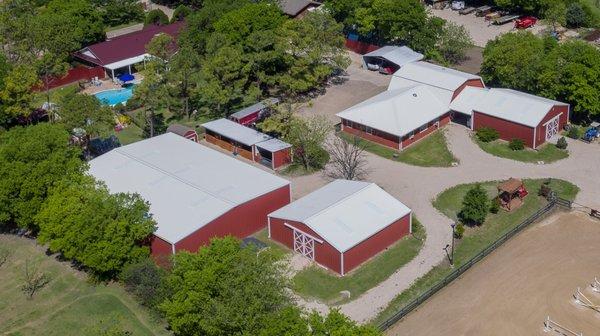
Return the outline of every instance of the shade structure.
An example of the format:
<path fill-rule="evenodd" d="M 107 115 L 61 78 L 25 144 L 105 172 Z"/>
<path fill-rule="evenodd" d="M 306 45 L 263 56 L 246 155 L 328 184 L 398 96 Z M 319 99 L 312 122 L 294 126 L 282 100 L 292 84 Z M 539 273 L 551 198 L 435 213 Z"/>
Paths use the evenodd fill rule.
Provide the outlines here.
<path fill-rule="evenodd" d="M 133 81 L 135 79 L 134 75 L 127 73 L 125 74 L 121 74 L 123 75 L 118 76 L 118 79 L 122 81 L 123 82 Z"/>

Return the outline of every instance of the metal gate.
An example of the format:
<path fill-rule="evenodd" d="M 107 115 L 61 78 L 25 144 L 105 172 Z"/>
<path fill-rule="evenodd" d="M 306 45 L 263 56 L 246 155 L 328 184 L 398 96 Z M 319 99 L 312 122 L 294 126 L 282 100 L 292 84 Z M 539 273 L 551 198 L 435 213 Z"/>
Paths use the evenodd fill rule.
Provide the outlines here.
<path fill-rule="evenodd" d="M 303 233 L 299 231 L 294 229 L 293 231 L 294 239 L 294 251 L 295 251 L 312 260 L 314 260 L 314 239 Z"/>
<path fill-rule="evenodd" d="M 556 117 L 549 121 L 546 125 L 546 138 L 547 142 L 549 140 L 557 134 L 558 134 L 559 128 L 559 117 L 561 116 L 556 116 Z"/>

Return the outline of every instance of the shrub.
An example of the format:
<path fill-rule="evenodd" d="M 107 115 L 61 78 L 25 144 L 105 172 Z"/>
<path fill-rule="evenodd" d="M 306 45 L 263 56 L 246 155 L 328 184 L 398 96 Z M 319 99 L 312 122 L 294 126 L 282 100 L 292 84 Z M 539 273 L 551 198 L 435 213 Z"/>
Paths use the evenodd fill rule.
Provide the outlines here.
<path fill-rule="evenodd" d="M 467 192 L 463 199 L 462 205 L 463 205 L 458 217 L 466 224 L 474 224 L 478 225 L 484 222 L 490 207 L 487 192 L 482 188 L 480 184 L 477 184 Z"/>
<path fill-rule="evenodd" d="M 573 2 L 567 7 L 566 16 L 566 23 L 569 28 L 578 28 L 584 26 L 586 26 L 589 20 L 586 12 L 581 4 L 577 2 Z"/>
<path fill-rule="evenodd" d="M 499 135 L 498 131 L 490 127 L 482 127 L 476 131 L 476 134 L 479 140 L 483 142 L 490 142 L 498 139 Z"/>
<path fill-rule="evenodd" d="M 514 151 L 523 150 L 525 147 L 524 141 L 521 139 L 516 138 L 511 140 L 510 139 L 509 145 L 508 145 L 510 149 Z"/>
<path fill-rule="evenodd" d="M 454 235 L 456 239 L 460 239 L 463 237 L 465 229 L 464 225 L 462 223 L 458 223 L 455 228 L 454 233 Z"/>
<path fill-rule="evenodd" d="M 132 293 L 142 304 L 148 307 L 155 307 L 158 303 L 162 302 L 165 297 L 165 293 L 163 280 L 166 272 L 159 267 L 150 259 L 145 259 L 136 263 L 126 265 L 121 273 L 120 278 L 128 292 Z"/>
<path fill-rule="evenodd" d="M 493 214 L 495 214 L 499 212 L 500 206 L 500 201 L 497 196 L 491 201 L 490 212 Z"/>
<path fill-rule="evenodd" d="M 156 9 L 149 11 L 146 16 L 144 23 L 145 26 L 152 25 L 165 25 L 169 23 L 169 20 L 167 16 L 164 12 L 159 9 Z"/>
<path fill-rule="evenodd" d="M 581 136 L 581 130 L 578 126 L 572 125 L 571 124 L 567 132 L 567 136 L 570 138 L 575 139 L 579 139 Z"/>
<path fill-rule="evenodd" d="M 565 150 L 567 148 L 568 144 L 565 137 L 562 137 L 558 139 L 556 146 L 557 148 Z"/>
<path fill-rule="evenodd" d="M 186 17 L 192 12 L 190 8 L 187 6 L 182 4 L 175 8 L 175 9 L 172 16 L 171 23 L 178 22 L 176 21 L 181 21 Z"/>

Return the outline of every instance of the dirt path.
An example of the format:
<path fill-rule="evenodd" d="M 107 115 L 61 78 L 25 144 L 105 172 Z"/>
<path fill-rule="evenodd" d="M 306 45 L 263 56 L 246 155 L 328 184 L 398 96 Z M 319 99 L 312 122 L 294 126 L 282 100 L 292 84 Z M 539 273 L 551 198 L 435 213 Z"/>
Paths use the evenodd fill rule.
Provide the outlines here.
<path fill-rule="evenodd" d="M 585 335 L 597 335 L 600 328 L 600 320 L 597 312 L 574 304 L 573 295 L 577 287 L 581 287 L 587 297 L 594 302 L 600 303 L 600 294 L 590 291 L 589 285 L 595 277 L 600 277 L 600 270 L 597 266 L 600 259 L 600 222 L 582 213 L 573 212 L 557 214 L 523 232 L 493 253 L 389 330 L 388 335 L 436 335 L 443 329 L 445 335 L 543 335 L 543 320 L 548 316 L 553 320 L 577 332 L 581 332 Z"/>

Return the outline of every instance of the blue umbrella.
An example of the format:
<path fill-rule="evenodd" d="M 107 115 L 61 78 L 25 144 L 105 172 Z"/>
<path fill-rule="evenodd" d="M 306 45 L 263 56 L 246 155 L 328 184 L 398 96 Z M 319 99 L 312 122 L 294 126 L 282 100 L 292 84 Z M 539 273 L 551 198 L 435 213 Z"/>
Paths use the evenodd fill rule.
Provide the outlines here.
<path fill-rule="evenodd" d="M 135 78 L 132 74 L 126 73 L 127 74 L 123 74 L 119 76 L 118 75 L 118 79 L 122 81 L 122 82 L 126 82 L 134 80 Z"/>

